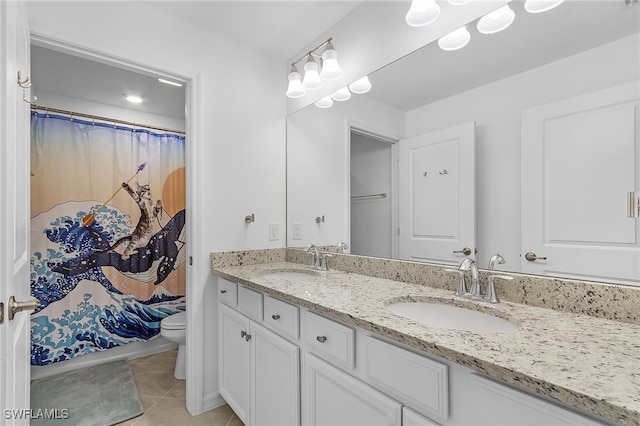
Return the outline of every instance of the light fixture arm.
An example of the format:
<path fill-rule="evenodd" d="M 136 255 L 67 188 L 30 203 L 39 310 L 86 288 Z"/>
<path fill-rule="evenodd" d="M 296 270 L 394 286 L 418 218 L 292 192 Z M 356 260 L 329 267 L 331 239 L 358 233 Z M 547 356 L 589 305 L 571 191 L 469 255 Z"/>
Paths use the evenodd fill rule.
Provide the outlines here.
<path fill-rule="evenodd" d="M 316 57 L 321 58 L 321 52 L 319 55 L 318 51 L 332 41 L 332 37 L 330 37 L 324 42 L 319 45 L 313 49 L 309 51 L 304 55 L 292 63 L 292 66 L 295 66 L 306 58 L 315 56 Z"/>

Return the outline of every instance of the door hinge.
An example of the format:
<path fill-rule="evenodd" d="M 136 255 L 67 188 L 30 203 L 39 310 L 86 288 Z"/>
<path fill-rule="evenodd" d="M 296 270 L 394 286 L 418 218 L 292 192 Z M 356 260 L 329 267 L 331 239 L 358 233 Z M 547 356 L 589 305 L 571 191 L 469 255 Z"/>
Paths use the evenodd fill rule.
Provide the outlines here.
<path fill-rule="evenodd" d="M 191 256 L 189 256 L 189 264 L 190 266 L 193 265 L 193 257 Z"/>
<path fill-rule="evenodd" d="M 4 303 L 0 302 L 0 325 L 3 324 L 4 320 Z"/>

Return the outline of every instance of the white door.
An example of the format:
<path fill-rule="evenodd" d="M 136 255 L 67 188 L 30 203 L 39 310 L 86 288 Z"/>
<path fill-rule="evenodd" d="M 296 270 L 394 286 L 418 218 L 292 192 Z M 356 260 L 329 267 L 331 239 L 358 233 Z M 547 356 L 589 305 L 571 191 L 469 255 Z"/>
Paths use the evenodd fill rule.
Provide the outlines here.
<path fill-rule="evenodd" d="M 522 112 L 522 232 L 521 263 L 523 272 L 639 285 L 640 277 L 640 221 L 627 217 L 627 192 L 640 190 L 640 116 L 639 112 L 640 82 L 635 82 L 548 104 Z"/>
<path fill-rule="evenodd" d="M 266 328 L 252 322 L 250 344 L 251 352 L 250 379 L 252 396 L 251 401 L 251 424 L 263 426 L 278 426 L 285 425 L 294 426 L 300 424 L 300 380 L 299 375 L 300 369 L 299 348 Z"/>
<path fill-rule="evenodd" d="M 249 342 L 246 336 L 249 331 L 250 323 L 249 319 L 224 305 L 220 304 L 219 327 L 220 338 L 219 359 L 219 383 L 220 393 L 244 424 L 249 424 Z"/>
<path fill-rule="evenodd" d="M 0 6 L 0 60 L 2 64 L 2 82 L 0 86 L 0 183 L 0 301 L 3 305 L 4 318 L 0 328 L 0 424 L 28 424 L 28 410 L 30 406 L 30 315 L 29 311 L 17 313 L 10 321 L 10 299 L 13 295 L 17 302 L 27 302 L 30 298 L 29 218 L 29 146 L 29 104 L 23 101 L 23 90 L 18 84 L 18 71 L 23 80 L 30 75 L 29 58 L 29 37 L 26 11 L 23 2 L 1 1 Z M 29 100 L 30 90 L 25 88 L 25 95 Z"/>
<path fill-rule="evenodd" d="M 403 140 L 399 144 L 399 215 L 400 231 L 399 254 L 400 259 L 453 264 L 457 264 L 467 256 L 475 258 L 475 124 L 471 122 Z"/>

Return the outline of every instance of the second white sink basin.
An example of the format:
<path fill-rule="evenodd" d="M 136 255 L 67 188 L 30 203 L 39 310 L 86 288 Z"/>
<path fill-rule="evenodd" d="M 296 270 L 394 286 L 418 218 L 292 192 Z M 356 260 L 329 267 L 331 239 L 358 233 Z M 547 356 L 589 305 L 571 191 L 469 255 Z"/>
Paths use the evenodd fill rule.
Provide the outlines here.
<path fill-rule="evenodd" d="M 385 307 L 397 315 L 422 323 L 429 326 L 448 329 L 469 331 L 481 333 L 515 331 L 517 326 L 506 320 L 492 315 L 473 310 L 451 305 L 434 303 L 412 302 L 394 303 Z"/>

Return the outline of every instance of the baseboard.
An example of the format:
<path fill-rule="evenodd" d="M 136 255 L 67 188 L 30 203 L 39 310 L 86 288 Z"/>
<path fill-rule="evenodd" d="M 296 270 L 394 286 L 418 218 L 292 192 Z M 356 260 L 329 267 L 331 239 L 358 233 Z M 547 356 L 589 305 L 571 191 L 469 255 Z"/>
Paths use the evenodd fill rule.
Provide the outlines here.
<path fill-rule="evenodd" d="M 226 402 L 222 396 L 219 393 L 210 394 L 205 397 L 203 403 L 203 411 L 208 411 L 219 407 L 226 404 Z"/>

